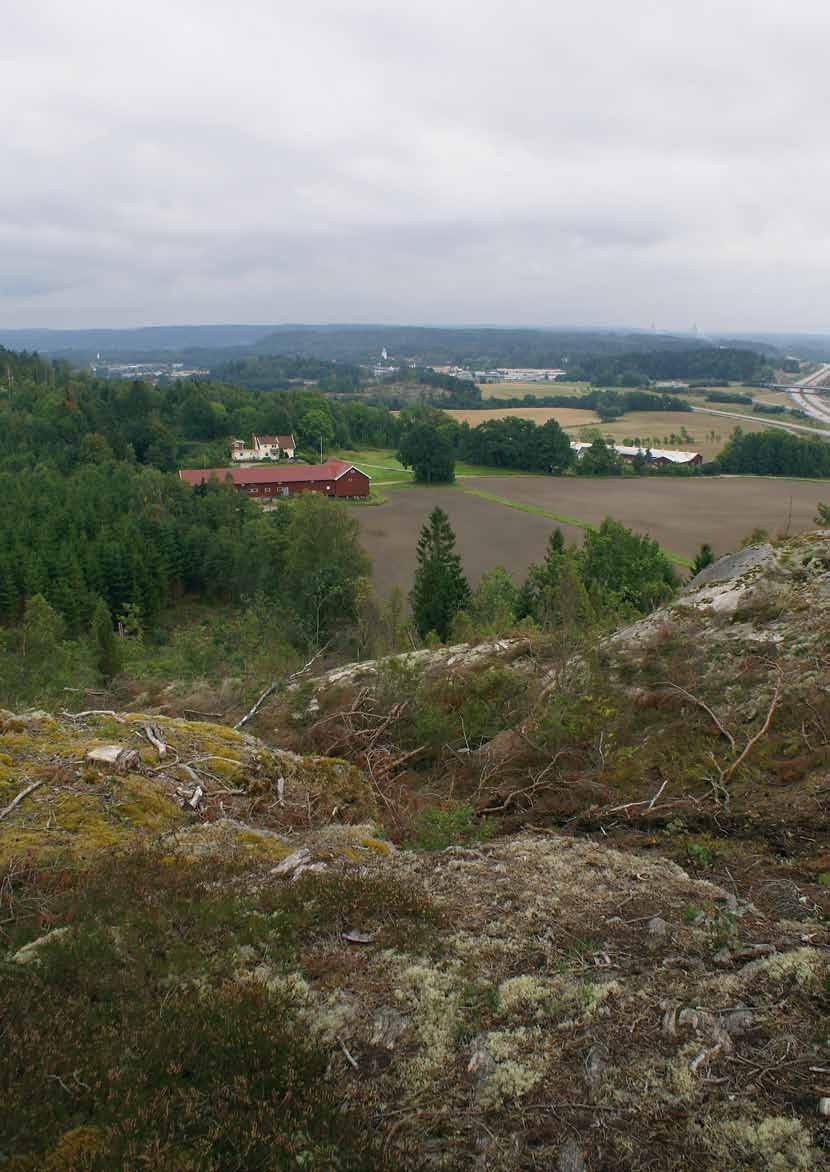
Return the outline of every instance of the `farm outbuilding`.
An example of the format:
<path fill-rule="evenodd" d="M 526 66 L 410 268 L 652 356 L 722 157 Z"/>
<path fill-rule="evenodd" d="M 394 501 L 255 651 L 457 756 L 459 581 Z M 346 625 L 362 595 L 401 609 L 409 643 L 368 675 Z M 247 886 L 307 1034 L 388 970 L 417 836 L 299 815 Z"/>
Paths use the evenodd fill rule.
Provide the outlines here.
<path fill-rule="evenodd" d="M 338 459 L 332 459 L 321 465 L 218 468 L 180 470 L 179 475 L 182 480 L 194 486 L 214 480 L 231 483 L 236 489 L 256 499 L 266 500 L 296 495 L 305 492 L 314 492 L 335 498 L 364 498 L 369 496 L 371 478 L 353 465 Z"/>
<path fill-rule="evenodd" d="M 608 447 L 624 462 L 629 463 L 639 456 L 653 464 L 663 466 L 669 465 L 690 466 L 698 466 L 703 462 L 701 453 L 692 451 L 649 448 L 608 443 Z M 571 441 L 570 446 L 579 460 L 591 446 L 591 442 L 581 441 Z"/>

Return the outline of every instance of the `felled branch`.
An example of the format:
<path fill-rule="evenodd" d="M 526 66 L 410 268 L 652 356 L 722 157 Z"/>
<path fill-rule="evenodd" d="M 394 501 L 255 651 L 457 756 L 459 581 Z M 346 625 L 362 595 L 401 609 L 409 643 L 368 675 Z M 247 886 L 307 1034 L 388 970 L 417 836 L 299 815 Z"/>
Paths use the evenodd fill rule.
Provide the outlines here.
<path fill-rule="evenodd" d="M 274 680 L 265 690 L 253 706 L 241 719 L 238 723 L 234 725 L 234 730 L 238 731 L 254 717 L 268 698 L 276 691 L 282 681 Z M 330 645 L 327 643 L 317 651 L 315 655 L 301 668 L 290 674 L 283 682 L 288 685 L 294 682 L 312 667 L 311 666 L 319 659 Z"/>
<path fill-rule="evenodd" d="M 0 820 L 4 819 L 11 812 L 32 792 L 45 783 L 41 780 L 31 784 L 20 792 L 4 809 L 0 810 Z"/>
<path fill-rule="evenodd" d="M 158 755 L 159 759 L 164 758 L 167 752 L 167 746 L 161 737 L 160 731 L 154 725 L 146 725 L 143 730 L 146 737 L 156 750 Z"/>
<path fill-rule="evenodd" d="M 732 734 L 725 727 L 712 708 L 701 699 L 680 686 L 670 682 L 669 687 L 683 696 L 699 707 L 708 714 L 720 733 L 728 740 L 731 749 L 734 751 L 736 748 L 735 740 Z"/>
<path fill-rule="evenodd" d="M 60 714 L 70 719 L 81 719 L 93 716 L 107 716 L 121 723 L 125 723 L 124 719 L 117 714 L 114 710 L 86 710 L 75 713 L 72 713 L 62 709 Z"/>
<path fill-rule="evenodd" d="M 752 750 L 757 743 L 768 731 L 775 711 L 778 705 L 782 688 L 782 680 L 779 674 L 766 717 L 760 729 L 752 736 L 741 754 L 722 774 L 720 778 L 721 785 L 726 785 L 736 771 Z"/>

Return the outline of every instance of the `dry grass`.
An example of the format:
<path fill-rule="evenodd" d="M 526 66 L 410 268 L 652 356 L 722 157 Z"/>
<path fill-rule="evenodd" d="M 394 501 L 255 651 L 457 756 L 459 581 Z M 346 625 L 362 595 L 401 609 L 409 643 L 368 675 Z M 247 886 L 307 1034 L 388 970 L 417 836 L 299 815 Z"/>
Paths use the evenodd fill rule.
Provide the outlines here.
<path fill-rule="evenodd" d="M 553 418 L 564 428 L 573 428 L 583 425 L 596 425 L 600 423 L 599 416 L 593 411 L 574 408 L 518 407 L 506 407 L 501 409 L 461 410 L 449 410 L 445 413 L 462 422 L 466 422 L 474 427 L 493 419 L 501 419 L 508 416 L 533 421 L 536 425 L 541 425 Z"/>
<path fill-rule="evenodd" d="M 722 450 L 738 423 L 730 419 L 688 412 L 631 412 L 618 420 L 599 424 L 598 428 L 602 435 L 620 443 L 639 439 L 642 446 L 663 447 L 676 447 L 700 451 L 705 459 L 711 459 Z M 766 428 L 766 422 L 748 417 L 747 422 L 739 425 L 746 431 L 760 431 Z M 684 429 L 691 439 L 687 441 L 670 440 L 672 435 L 681 436 Z M 579 429 L 570 426 L 568 429 L 575 438 L 584 438 Z M 711 404 L 716 408 L 731 410 L 731 405 Z"/>
<path fill-rule="evenodd" d="M 553 395 L 584 395 L 592 390 L 590 383 L 580 382 L 555 382 L 520 382 L 481 384 L 482 398 L 489 400 L 509 399 L 529 395 L 536 397 L 543 397 Z"/>

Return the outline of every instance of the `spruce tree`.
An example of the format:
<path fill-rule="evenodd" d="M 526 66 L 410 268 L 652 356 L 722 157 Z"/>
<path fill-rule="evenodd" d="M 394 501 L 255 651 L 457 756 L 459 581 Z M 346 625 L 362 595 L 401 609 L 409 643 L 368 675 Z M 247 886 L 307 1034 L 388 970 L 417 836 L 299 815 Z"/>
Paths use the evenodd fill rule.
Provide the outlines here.
<path fill-rule="evenodd" d="M 714 561 L 714 555 L 710 543 L 703 543 L 692 564 L 690 572 L 692 577 L 696 576 L 700 572 Z"/>
<path fill-rule="evenodd" d="M 104 600 L 99 598 L 93 611 L 91 628 L 94 654 L 97 668 L 107 682 L 120 672 L 122 665 L 121 649 L 114 631 L 111 614 Z"/>
<path fill-rule="evenodd" d="M 559 591 L 563 565 L 566 560 L 565 541 L 561 529 L 557 527 L 549 537 L 545 553 L 545 560 L 541 563 L 533 563 L 529 566 L 527 577 L 519 592 L 517 603 L 518 618 L 532 617 L 543 629 L 552 625 L 556 599 Z"/>
<path fill-rule="evenodd" d="M 469 604 L 470 588 L 462 569 L 460 556 L 455 550 L 455 536 L 445 512 L 439 507 L 435 507 L 421 530 L 417 548 L 417 567 L 412 591 L 410 596 L 415 624 L 422 638 L 433 630 L 443 640 L 447 639 L 455 616 Z"/>

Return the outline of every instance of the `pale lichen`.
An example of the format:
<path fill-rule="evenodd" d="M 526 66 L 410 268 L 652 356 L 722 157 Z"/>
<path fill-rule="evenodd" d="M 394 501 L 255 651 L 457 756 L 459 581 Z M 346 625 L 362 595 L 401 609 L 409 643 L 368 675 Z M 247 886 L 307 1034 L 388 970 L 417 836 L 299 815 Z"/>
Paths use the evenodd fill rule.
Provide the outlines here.
<path fill-rule="evenodd" d="M 812 1146 L 810 1134 L 799 1120 L 780 1116 L 769 1116 L 759 1120 L 744 1118 L 733 1120 L 721 1120 L 709 1119 L 692 1129 L 693 1136 L 718 1162 L 718 1167 L 742 1167 L 758 1172 L 797 1172 L 814 1168 L 816 1164 L 816 1155 Z"/>
<path fill-rule="evenodd" d="M 484 1109 L 493 1110 L 522 1097 L 537 1086 L 544 1078 L 545 1060 L 542 1051 L 544 1047 L 544 1037 L 540 1030 L 520 1029 L 490 1032 L 483 1039 L 485 1050 L 495 1062 L 495 1067 L 484 1080 L 478 1090 L 478 1101 Z"/>
<path fill-rule="evenodd" d="M 404 959 L 388 952 L 387 956 L 396 970 L 395 997 L 412 1010 L 421 1049 L 408 1065 L 409 1082 L 417 1086 L 428 1086 L 436 1073 L 447 1067 L 453 1058 L 460 1017 L 461 980 L 455 965 L 449 971 L 430 966 L 427 962 L 406 963 Z"/>

